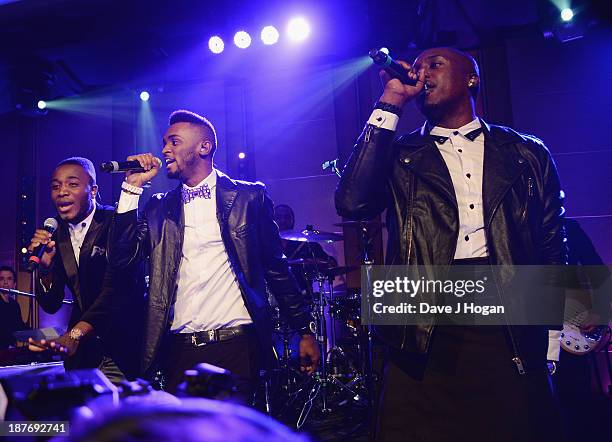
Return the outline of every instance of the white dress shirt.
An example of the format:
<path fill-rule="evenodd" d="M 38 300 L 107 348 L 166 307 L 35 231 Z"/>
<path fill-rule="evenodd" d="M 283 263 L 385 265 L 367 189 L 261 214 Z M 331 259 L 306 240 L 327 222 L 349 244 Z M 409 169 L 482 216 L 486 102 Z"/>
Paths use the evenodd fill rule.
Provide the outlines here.
<path fill-rule="evenodd" d="M 458 129 L 435 127 L 429 133 L 433 135 L 449 137 L 444 143 L 436 143 L 449 171 L 457 201 L 459 212 L 459 229 L 454 259 L 488 257 L 484 227 L 484 216 L 482 198 L 483 166 L 484 162 L 484 137 L 482 133 L 472 141 L 464 135 L 481 127 L 480 121 L 476 119 Z M 398 115 L 375 108 L 368 121 L 368 124 L 392 131 L 396 130 L 399 120 Z"/>
<path fill-rule="evenodd" d="M 471 122 L 457 129 L 442 128 L 437 126 L 431 129 L 430 134 L 449 138 L 443 143 L 436 142 L 449 171 L 457 200 L 459 216 L 459 230 L 454 259 L 479 258 L 488 256 L 484 226 L 484 218 L 482 192 L 484 152 L 484 134 L 480 134 L 472 141 L 464 135 L 481 127 L 480 121 L 476 119 Z"/>
<path fill-rule="evenodd" d="M 217 172 L 213 169 L 212 173 L 195 187 L 199 187 L 207 183 L 210 189 L 211 199 L 197 198 L 183 204 L 184 216 L 184 237 L 182 254 L 177 281 L 177 292 L 176 301 L 173 308 L 174 316 L 171 326 L 171 331 L 187 333 L 230 327 L 253 323 L 247 310 L 235 275 L 230 265 L 229 258 L 222 240 L 216 209 L 216 192 Z M 122 192 L 117 211 L 121 213 L 137 208 L 139 196 Z M 184 189 L 190 188 L 183 184 Z"/>
<path fill-rule="evenodd" d="M 80 251 L 85 238 L 89 228 L 92 222 L 96 209 L 96 205 L 94 202 L 94 206 L 92 211 L 85 219 L 78 223 L 74 224 L 68 222 L 68 228 L 71 242 L 77 265 L 79 265 Z"/>

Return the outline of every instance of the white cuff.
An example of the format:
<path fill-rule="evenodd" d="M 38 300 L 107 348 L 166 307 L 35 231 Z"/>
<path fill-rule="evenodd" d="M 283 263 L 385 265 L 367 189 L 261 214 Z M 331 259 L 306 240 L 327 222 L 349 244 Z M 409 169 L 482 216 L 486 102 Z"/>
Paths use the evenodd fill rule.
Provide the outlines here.
<path fill-rule="evenodd" d="M 557 330 L 549 330 L 548 334 L 549 336 L 549 342 L 547 354 L 547 360 L 552 361 L 559 361 L 561 344 L 560 339 L 561 331 Z"/>
<path fill-rule="evenodd" d="M 122 190 L 119 200 L 117 208 L 117 213 L 125 213 L 137 209 L 140 195 L 131 194 L 123 191 Z"/>
<path fill-rule="evenodd" d="M 376 127 L 394 131 L 396 131 L 399 120 L 399 116 L 393 113 L 381 110 L 382 109 L 374 109 L 367 123 Z"/>

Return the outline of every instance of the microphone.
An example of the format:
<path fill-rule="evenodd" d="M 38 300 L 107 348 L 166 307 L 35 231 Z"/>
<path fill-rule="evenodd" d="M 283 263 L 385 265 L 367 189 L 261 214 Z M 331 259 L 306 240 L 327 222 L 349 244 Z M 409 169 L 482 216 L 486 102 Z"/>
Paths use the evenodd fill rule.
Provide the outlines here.
<path fill-rule="evenodd" d="M 127 161 L 110 161 L 101 163 L 100 168 L 101 172 L 115 173 L 119 173 L 127 171 L 138 172 L 140 173 L 145 171 L 141 166 L 139 162 L 135 160 L 131 160 Z M 159 158 L 154 157 L 158 164 L 158 168 L 162 166 L 162 162 Z"/>
<path fill-rule="evenodd" d="M 373 49 L 369 51 L 369 55 L 375 63 L 383 68 L 391 76 L 398 79 L 403 83 L 407 85 L 414 86 L 416 85 L 417 81 L 412 79 L 408 76 L 408 71 L 403 66 L 398 63 L 388 54 L 378 49 Z"/>
<path fill-rule="evenodd" d="M 337 158 L 333 160 L 329 160 L 322 163 L 322 170 L 326 170 L 329 169 L 339 177 L 341 177 L 341 173 L 339 169 L 337 164 L 338 162 L 338 158 Z"/>
<path fill-rule="evenodd" d="M 333 160 L 329 160 L 322 163 L 322 170 L 332 169 L 332 172 L 336 167 L 337 169 L 337 163 L 338 159 L 337 158 Z"/>
<path fill-rule="evenodd" d="M 46 248 L 46 244 L 39 244 L 33 251 L 28 261 L 28 272 L 32 273 L 37 269 L 39 265 L 44 252 Z M 53 218 L 47 218 L 44 222 L 43 229 L 52 234 L 57 230 L 58 224 L 57 220 Z"/>

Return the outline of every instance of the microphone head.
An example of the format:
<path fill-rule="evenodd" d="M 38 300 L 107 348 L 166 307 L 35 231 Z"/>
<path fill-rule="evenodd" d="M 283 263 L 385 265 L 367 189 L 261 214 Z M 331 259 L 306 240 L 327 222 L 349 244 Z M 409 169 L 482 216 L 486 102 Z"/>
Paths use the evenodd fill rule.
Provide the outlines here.
<path fill-rule="evenodd" d="M 388 60 L 388 54 L 376 48 L 369 51 L 369 55 L 375 63 L 381 65 L 385 64 Z"/>
<path fill-rule="evenodd" d="M 51 233 L 53 233 L 57 230 L 58 226 L 58 223 L 56 219 L 50 217 L 45 220 L 43 226 L 44 229 Z"/>
<path fill-rule="evenodd" d="M 108 162 L 104 162 L 100 164 L 100 170 L 103 172 L 115 172 L 118 168 L 118 163 L 115 161 L 110 161 Z"/>

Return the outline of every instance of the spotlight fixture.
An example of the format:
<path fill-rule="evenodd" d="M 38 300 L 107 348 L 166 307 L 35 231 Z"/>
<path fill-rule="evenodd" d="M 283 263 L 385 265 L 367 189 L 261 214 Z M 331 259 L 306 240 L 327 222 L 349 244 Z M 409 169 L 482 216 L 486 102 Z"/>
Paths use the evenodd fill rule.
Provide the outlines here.
<path fill-rule="evenodd" d="M 39 100 L 37 103 L 37 105 L 38 109 L 42 110 L 46 109 L 47 105 L 47 103 L 43 100 Z"/>
<path fill-rule="evenodd" d="M 250 46 L 251 42 L 251 38 L 249 34 L 247 32 L 243 31 L 238 31 L 234 36 L 234 43 L 238 48 L 243 49 L 247 48 Z"/>
<path fill-rule="evenodd" d="M 301 17 L 297 17 L 290 20 L 287 29 L 288 37 L 292 40 L 297 42 L 305 40 L 309 36 L 310 32 L 310 25 L 305 19 Z"/>
<path fill-rule="evenodd" d="M 224 43 L 222 39 L 218 36 L 213 36 L 209 39 L 208 46 L 210 51 L 215 54 L 219 54 L 223 52 L 224 48 Z"/>
<path fill-rule="evenodd" d="M 564 22 L 568 22 L 571 21 L 574 16 L 572 9 L 568 8 L 566 8 L 561 11 L 561 18 Z"/>
<path fill-rule="evenodd" d="M 246 154 L 244 152 L 240 152 L 238 155 L 238 158 L 241 159 L 241 160 L 246 158 Z"/>
<path fill-rule="evenodd" d="M 266 26 L 262 29 L 261 34 L 261 38 L 262 42 L 266 45 L 272 45 L 278 42 L 279 38 L 279 33 L 277 29 L 273 26 Z"/>
<path fill-rule="evenodd" d="M 142 91 L 139 96 L 141 100 L 141 101 L 146 102 L 150 99 L 150 95 L 148 91 Z"/>

